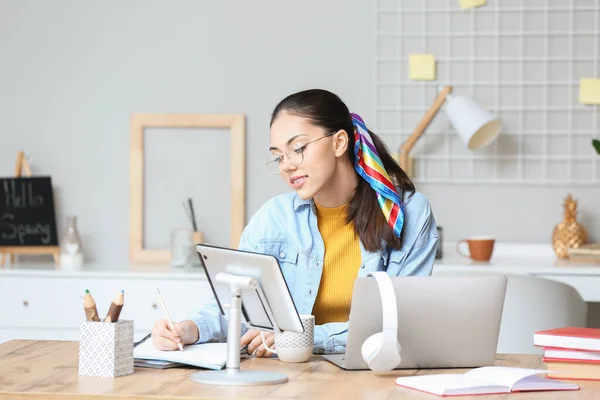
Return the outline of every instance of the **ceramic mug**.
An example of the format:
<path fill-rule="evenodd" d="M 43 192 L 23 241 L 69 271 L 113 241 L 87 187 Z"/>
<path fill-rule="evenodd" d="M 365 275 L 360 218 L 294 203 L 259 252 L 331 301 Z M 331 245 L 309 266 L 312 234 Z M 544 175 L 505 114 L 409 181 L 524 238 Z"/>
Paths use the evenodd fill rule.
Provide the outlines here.
<path fill-rule="evenodd" d="M 495 242 L 495 238 L 490 236 L 475 236 L 460 240 L 457 244 L 457 251 L 461 256 L 472 259 L 472 260 L 485 262 L 490 260 L 493 252 Z M 466 254 L 461 251 L 460 247 L 462 243 L 468 243 L 469 253 L 470 254 Z"/>
<path fill-rule="evenodd" d="M 263 331 L 261 332 L 263 344 L 266 350 L 277 355 L 281 361 L 293 363 L 305 362 L 311 357 L 314 346 L 314 333 L 315 319 L 313 315 L 305 315 L 301 314 L 300 316 L 304 330 L 302 333 L 292 332 L 287 331 L 275 334 L 275 349 L 271 348 L 266 344 Z"/>

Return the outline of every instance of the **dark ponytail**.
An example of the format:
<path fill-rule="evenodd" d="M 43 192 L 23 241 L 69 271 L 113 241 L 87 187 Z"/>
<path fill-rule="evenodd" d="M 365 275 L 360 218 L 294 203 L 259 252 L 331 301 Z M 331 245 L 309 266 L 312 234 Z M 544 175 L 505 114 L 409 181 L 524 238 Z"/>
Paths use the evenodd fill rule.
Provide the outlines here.
<path fill-rule="evenodd" d="M 320 89 L 312 89 L 292 94 L 283 99 L 274 109 L 271 119 L 271 125 L 277 117 L 283 111 L 306 118 L 314 124 L 329 132 L 344 130 L 348 133 L 349 141 L 347 154 L 353 166 L 355 165 L 354 142 L 354 130 L 349 109 L 338 96 L 328 91 Z M 376 192 L 372 189 L 368 182 L 359 176 L 359 183 L 351 202 L 347 223 L 353 222 L 355 231 L 359 237 L 365 249 L 372 252 L 381 249 L 383 239 L 391 248 L 400 249 L 402 238 L 398 238 L 388 224 L 379 205 Z M 384 166 L 390 177 L 397 188 L 401 199 L 405 198 L 404 194 L 412 194 L 415 190 L 414 184 L 391 155 L 383 141 L 375 134 L 369 130 L 370 134 Z"/>

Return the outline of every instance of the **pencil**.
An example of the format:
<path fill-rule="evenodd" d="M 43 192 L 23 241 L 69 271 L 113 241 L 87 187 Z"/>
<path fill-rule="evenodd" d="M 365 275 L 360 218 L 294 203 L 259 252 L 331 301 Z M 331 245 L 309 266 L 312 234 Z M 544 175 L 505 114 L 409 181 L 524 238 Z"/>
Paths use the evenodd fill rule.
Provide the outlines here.
<path fill-rule="evenodd" d="M 163 299 L 158 288 L 156 290 L 160 302 L 166 317 L 169 327 L 171 331 L 174 331 L 174 326 L 168 312 L 163 300 Z M 181 343 L 177 343 L 178 347 L 182 352 L 183 350 L 183 346 Z"/>
<path fill-rule="evenodd" d="M 194 232 L 197 232 L 197 227 L 195 215 L 194 210 L 193 203 L 191 198 L 188 198 L 188 202 L 190 210 L 191 215 L 192 225 Z"/>
<path fill-rule="evenodd" d="M 87 321 L 92 321 L 99 322 L 100 320 L 98 314 L 97 307 L 96 309 L 96 304 L 88 289 L 86 289 L 83 302 Z"/>
<path fill-rule="evenodd" d="M 124 302 L 124 290 L 121 291 L 115 298 L 111 303 L 110 307 L 104 322 L 117 322 L 123 306 Z"/>

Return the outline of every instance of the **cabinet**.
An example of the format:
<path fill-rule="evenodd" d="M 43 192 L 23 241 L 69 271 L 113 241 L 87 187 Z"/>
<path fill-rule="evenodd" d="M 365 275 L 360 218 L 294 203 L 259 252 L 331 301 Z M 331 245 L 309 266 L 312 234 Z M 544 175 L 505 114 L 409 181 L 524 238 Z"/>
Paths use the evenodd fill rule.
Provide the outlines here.
<path fill-rule="evenodd" d="M 435 262 L 433 273 L 466 272 L 493 272 L 507 274 L 528 275 L 558 281 L 569 285 L 576 289 L 584 300 L 589 303 L 600 302 L 600 264 L 596 263 L 576 262 L 565 260 L 558 260 L 549 244 L 516 244 L 496 243 L 491 261 L 483 263 L 471 261 L 457 254 L 455 244 L 444 244 L 444 258 Z"/>
<path fill-rule="evenodd" d="M 21 270 L 2 270 L 0 274 L 0 343 L 13 339 L 30 339 L 79 340 L 79 325 L 85 318 L 82 300 L 85 289 L 89 289 L 97 304 L 98 311 L 101 317 L 105 316 L 112 300 L 121 290 L 125 290 L 125 301 L 120 318 L 134 321 L 135 339 L 139 340 L 149 333 L 155 320 L 165 317 L 156 294 L 156 288 L 159 288 L 172 319 L 176 321 L 185 320 L 194 309 L 213 297 L 210 287 L 203 273 L 164 273 L 92 272 L 88 271 L 76 272 Z"/>

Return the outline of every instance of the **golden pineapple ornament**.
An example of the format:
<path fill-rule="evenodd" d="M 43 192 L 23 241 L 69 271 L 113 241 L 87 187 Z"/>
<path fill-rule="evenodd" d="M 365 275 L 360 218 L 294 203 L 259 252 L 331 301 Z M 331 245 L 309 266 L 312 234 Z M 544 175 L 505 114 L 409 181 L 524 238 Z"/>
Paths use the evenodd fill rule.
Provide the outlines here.
<path fill-rule="evenodd" d="M 587 243 L 587 233 L 584 227 L 576 221 L 577 209 L 577 203 L 572 197 L 570 193 L 565 200 L 564 205 L 564 220 L 555 226 L 552 237 L 552 242 L 554 250 L 557 256 L 562 259 L 569 258 L 568 248 L 577 248 L 579 245 Z"/>

